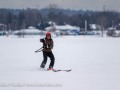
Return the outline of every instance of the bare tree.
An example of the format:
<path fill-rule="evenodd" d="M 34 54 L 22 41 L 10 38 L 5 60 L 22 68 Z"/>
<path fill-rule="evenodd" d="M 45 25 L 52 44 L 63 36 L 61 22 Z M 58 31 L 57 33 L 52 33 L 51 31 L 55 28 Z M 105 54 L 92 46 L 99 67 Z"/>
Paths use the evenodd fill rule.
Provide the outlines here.
<path fill-rule="evenodd" d="M 102 38 L 104 34 L 104 32 L 105 28 L 106 30 L 107 22 L 107 16 L 103 14 L 104 15 L 100 15 L 98 18 L 97 23 L 101 26 Z"/>

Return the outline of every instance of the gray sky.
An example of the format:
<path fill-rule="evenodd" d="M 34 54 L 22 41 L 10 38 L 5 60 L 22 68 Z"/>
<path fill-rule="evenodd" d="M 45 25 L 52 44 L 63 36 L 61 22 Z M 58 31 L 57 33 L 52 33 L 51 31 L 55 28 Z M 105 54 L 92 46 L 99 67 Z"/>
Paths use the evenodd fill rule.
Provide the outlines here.
<path fill-rule="evenodd" d="M 103 10 L 103 6 L 104 7 L 108 10 L 115 10 L 120 11 L 120 0 L 0 0 L 0 8 L 16 8 L 14 9 L 19 8 L 17 9 L 21 8 L 19 9 L 24 8 L 29 8 L 27 7 L 31 8 L 35 8 L 39 7 L 39 9 L 46 7 L 50 4 L 55 4 L 62 8 L 69 9 L 73 9 L 77 10 L 81 9 L 86 10 Z"/>

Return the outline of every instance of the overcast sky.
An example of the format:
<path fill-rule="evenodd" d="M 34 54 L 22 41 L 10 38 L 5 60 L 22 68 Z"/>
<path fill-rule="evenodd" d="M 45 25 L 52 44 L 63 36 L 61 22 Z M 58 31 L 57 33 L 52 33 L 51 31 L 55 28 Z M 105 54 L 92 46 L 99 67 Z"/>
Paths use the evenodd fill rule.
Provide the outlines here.
<path fill-rule="evenodd" d="M 103 6 L 104 7 L 108 10 L 115 10 L 120 11 L 120 0 L 0 0 L 0 8 L 16 8 L 14 9 L 18 8 L 17 9 L 21 8 L 19 9 L 26 8 L 35 8 L 39 7 L 39 9 L 46 7 L 50 4 L 55 4 L 59 6 L 61 8 L 70 9 L 81 10 L 79 9 L 88 10 L 103 10 Z"/>

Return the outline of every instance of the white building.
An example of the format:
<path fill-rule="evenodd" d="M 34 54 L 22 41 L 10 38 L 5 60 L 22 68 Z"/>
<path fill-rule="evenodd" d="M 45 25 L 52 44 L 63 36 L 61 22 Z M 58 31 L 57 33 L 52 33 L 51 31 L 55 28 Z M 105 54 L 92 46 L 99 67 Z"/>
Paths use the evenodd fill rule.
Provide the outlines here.
<path fill-rule="evenodd" d="M 58 34 L 58 33 L 64 35 L 72 35 L 70 34 L 74 35 L 78 32 L 80 32 L 80 28 L 75 26 L 67 25 L 54 25 L 56 24 L 53 25 L 44 29 L 47 31 L 49 31 L 54 32 Z"/>
<path fill-rule="evenodd" d="M 41 30 L 37 29 L 34 27 L 30 26 L 30 27 L 27 28 L 29 29 L 24 29 L 17 31 L 14 32 L 15 35 L 39 35 L 44 34 Z"/>

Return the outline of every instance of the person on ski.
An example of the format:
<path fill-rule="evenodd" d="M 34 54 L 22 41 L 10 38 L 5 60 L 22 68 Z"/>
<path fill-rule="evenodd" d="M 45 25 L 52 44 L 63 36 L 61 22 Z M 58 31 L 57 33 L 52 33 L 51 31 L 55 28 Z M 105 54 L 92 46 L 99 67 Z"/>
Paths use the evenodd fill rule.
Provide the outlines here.
<path fill-rule="evenodd" d="M 42 68 L 44 68 L 47 62 L 47 58 L 49 57 L 51 61 L 50 62 L 49 68 L 46 70 L 53 70 L 53 68 L 55 60 L 54 56 L 52 52 L 53 46 L 53 39 L 51 38 L 51 34 L 52 33 L 48 32 L 47 31 L 46 36 L 44 39 L 40 39 L 40 42 L 43 43 L 43 51 L 42 49 L 43 55 L 43 60 L 40 66 Z"/>

